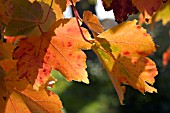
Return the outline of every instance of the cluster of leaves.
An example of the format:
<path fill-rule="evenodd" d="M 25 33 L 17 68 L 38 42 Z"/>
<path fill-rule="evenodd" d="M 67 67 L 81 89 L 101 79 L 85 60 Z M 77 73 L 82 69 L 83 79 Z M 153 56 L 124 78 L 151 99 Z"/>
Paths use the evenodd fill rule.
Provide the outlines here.
<path fill-rule="evenodd" d="M 129 85 L 143 93 L 148 92 L 157 92 L 157 90 L 152 86 L 155 81 L 154 78 L 157 74 L 157 70 L 154 62 L 150 59 L 146 57 L 156 51 L 156 47 L 150 35 L 146 33 L 146 30 L 138 25 L 136 20 L 120 23 L 125 20 L 129 14 L 132 14 L 138 12 L 138 10 L 144 14 L 146 11 L 151 17 L 164 3 L 160 0 L 154 1 L 154 3 L 150 0 L 147 6 L 143 5 L 144 0 L 126 0 L 122 1 L 118 0 L 103 0 L 103 5 L 106 10 L 113 9 L 116 19 L 120 24 L 105 31 L 99 21 L 98 18 L 89 11 L 85 11 L 83 15 L 83 19 L 80 18 L 74 5 L 79 0 L 4 0 L 0 0 L 0 20 L 2 39 L 0 43 L 0 112 L 39 112 L 50 113 L 48 112 L 56 113 L 61 112 L 62 104 L 58 96 L 47 89 L 51 80 L 58 81 L 52 77 L 51 72 L 53 70 L 57 70 L 69 81 L 75 80 L 80 82 L 89 83 L 88 76 L 86 69 L 86 54 L 81 50 L 88 50 L 92 49 L 98 56 L 103 66 L 106 70 L 117 92 L 121 104 L 123 104 L 125 89 L 124 85 Z M 76 18 L 70 18 L 68 19 L 64 18 L 63 13 L 70 4 L 72 7 Z M 93 33 L 93 39 L 86 28 L 80 27 L 83 21 Z M 160 16 L 157 16 L 156 20 L 160 20 Z M 164 20 L 165 24 L 168 20 Z"/>

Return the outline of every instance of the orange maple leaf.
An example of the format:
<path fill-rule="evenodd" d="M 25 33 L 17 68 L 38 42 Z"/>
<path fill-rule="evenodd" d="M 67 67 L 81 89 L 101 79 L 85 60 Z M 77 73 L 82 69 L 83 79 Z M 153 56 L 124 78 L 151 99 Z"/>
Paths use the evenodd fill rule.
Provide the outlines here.
<path fill-rule="evenodd" d="M 99 21 L 96 15 L 92 14 L 92 12 L 88 11 L 84 11 L 83 16 L 83 21 L 89 28 L 89 29 L 98 34 L 102 33 L 104 29 L 100 22 Z"/>
<path fill-rule="evenodd" d="M 153 0 L 155 1 L 151 0 L 146 0 L 148 1 L 142 0 L 132 0 L 133 3 L 137 8 L 140 12 L 149 14 L 150 16 L 154 15 L 152 14 L 157 11 L 161 5 L 162 4 L 162 0 Z"/>
<path fill-rule="evenodd" d="M 93 44 L 92 48 L 96 54 L 97 54 L 108 74 L 116 90 L 119 97 L 120 103 L 123 104 L 124 94 L 125 90 L 125 86 L 120 85 L 123 84 L 127 84 L 138 90 L 143 93 L 147 91 L 148 92 L 152 93 L 153 92 L 157 92 L 157 90 L 151 86 L 155 82 L 154 78 L 157 74 L 157 71 L 155 63 L 153 61 L 146 57 L 147 56 L 156 50 L 155 46 L 150 35 L 146 33 L 146 29 L 145 31 L 142 27 L 136 25 L 136 21 L 131 21 L 133 22 L 126 22 L 118 25 L 102 33 L 96 37 L 95 38 L 96 42 Z"/>
<path fill-rule="evenodd" d="M 50 112 L 61 113 L 62 104 L 58 96 L 54 94 L 50 94 L 50 95 L 46 93 L 45 89 L 42 89 L 37 92 L 33 88 L 25 78 L 20 79 L 19 77 L 18 79 L 17 65 L 17 61 L 12 59 L 12 53 L 15 47 L 10 43 L 0 43 L 0 50 L 1 55 L 0 62 L 0 106 L 0 112 L 4 113 L 4 112 L 8 113 L 17 112 L 24 112 L 28 113 L 35 112 L 41 112 L 48 113 Z"/>
<path fill-rule="evenodd" d="M 60 71 L 67 80 L 72 81 L 70 80 L 82 81 L 86 83 L 89 83 L 87 76 L 85 60 L 86 62 L 86 55 L 80 50 L 82 49 L 86 50 L 91 48 L 91 45 L 83 40 L 83 39 L 80 32 L 75 18 L 71 19 L 63 19 L 59 20 L 50 28 L 48 32 L 43 34 L 39 37 L 35 37 L 33 36 L 23 39 L 19 42 L 18 47 L 15 51 L 13 57 L 18 60 L 18 66 L 19 74 L 20 78 L 25 77 L 30 83 L 34 84 L 34 88 L 37 89 L 42 85 L 45 84 L 48 79 L 49 79 L 51 70 L 54 69 Z M 83 33 L 87 39 L 90 39 L 90 35 L 86 29 L 83 29 Z"/>

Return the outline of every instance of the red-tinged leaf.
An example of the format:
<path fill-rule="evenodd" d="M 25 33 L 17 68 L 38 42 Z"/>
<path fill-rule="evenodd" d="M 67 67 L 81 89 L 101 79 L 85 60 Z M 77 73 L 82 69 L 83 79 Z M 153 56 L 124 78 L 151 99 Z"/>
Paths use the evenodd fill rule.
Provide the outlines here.
<path fill-rule="evenodd" d="M 38 25 L 39 25 L 39 24 L 41 20 L 43 15 L 43 11 L 40 4 L 37 2 L 36 1 L 32 3 L 27 0 L 11 0 L 14 6 L 14 13 L 12 18 L 5 30 L 5 33 L 4 34 L 8 36 L 15 36 L 19 35 L 28 34 Z"/>
<path fill-rule="evenodd" d="M 6 42 L 9 43 L 14 43 L 18 41 L 22 38 L 26 38 L 25 37 L 24 35 L 19 35 L 21 36 L 13 36 L 15 37 L 8 36 L 4 36 L 4 39 L 6 39 Z"/>
<path fill-rule="evenodd" d="M 85 54 L 80 50 L 83 49 L 90 49 L 91 45 L 84 41 L 79 30 L 78 26 L 76 22 L 76 21 L 75 17 L 74 19 L 62 19 L 56 22 L 51 28 L 48 32 L 39 37 L 30 37 L 23 39 L 19 42 L 18 47 L 15 51 L 13 57 L 18 60 L 18 66 L 19 74 L 20 78 L 24 77 L 32 84 L 34 84 L 34 88 L 37 89 L 41 86 L 46 83 L 46 82 L 50 76 L 51 69 L 55 69 L 59 71 L 65 76 L 67 80 L 72 81 L 70 80 L 82 81 L 86 83 L 88 83 L 87 73 L 85 69 L 86 67 L 86 63 L 85 65 L 86 58 Z M 83 33 L 88 40 L 90 36 L 87 30 L 83 29 Z M 55 29 L 55 34 L 54 32 Z"/>
<path fill-rule="evenodd" d="M 39 70 L 39 69 L 43 69 L 44 61 L 44 57 L 46 53 L 46 51 L 49 46 L 50 41 L 46 39 L 45 38 L 49 37 L 49 40 L 50 40 L 51 35 L 45 34 L 41 35 L 43 36 L 36 37 L 38 36 L 33 36 L 26 38 L 21 39 L 18 44 L 18 48 L 14 51 L 13 55 L 14 59 L 18 60 L 17 66 L 18 70 L 18 74 L 19 78 L 23 78 L 24 77 L 32 84 L 34 84 L 35 80 L 37 77 Z M 51 69 L 49 67 L 49 72 L 45 74 L 49 77 Z"/>
<path fill-rule="evenodd" d="M 139 26 L 136 25 L 136 21 L 131 21 L 133 22 L 126 22 L 112 28 L 102 33 L 96 37 L 95 38 L 95 42 L 92 47 L 93 50 L 97 55 L 101 61 L 109 76 L 116 90 L 119 97 L 120 103 L 123 104 L 124 94 L 125 90 L 125 86 L 121 86 L 121 84 L 129 84 L 129 85 L 143 93 L 148 92 L 152 93 L 158 91 L 154 88 L 152 86 L 155 81 L 154 78 L 157 74 L 157 71 L 155 63 L 151 60 L 144 56 L 147 56 L 154 52 L 156 48 L 149 34 L 147 34 L 145 30 Z"/>
<path fill-rule="evenodd" d="M 138 13 L 138 11 L 134 5 L 133 5 L 131 0 L 101 0 L 103 1 L 103 5 L 106 11 L 112 10 L 113 8 L 113 12 L 115 16 L 115 20 L 119 23 L 123 22 L 124 21 L 128 18 L 128 15 L 134 14 Z"/>
<path fill-rule="evenodd" d="M 81 81 L 87 83 L 89 83 L 89 81 L 87 77 L 86 66 L 85 62 L 86 60 L 86 56 L 81 50 L 81 49 L 86 50 L 91 48 L 91 45 L 88 43 L 84 41 L 80 32 L 75 18 L 71 19 L 62 19 L 58 21 L 54 24 L 50 30 L 52 32 L 54 31 L 56 35 L 52 37 L 50 46 L 49 47 L 44 58 L 44 61 L 47 62 L 47 65 L 52 68 L 59 71 L 64 75 L 66 79 L 70 81 L 72 80 Z M 84 36 L 88 39 L 90 39 L 90 36 L 87 30 L 82 28 Z M 39 75 L 34 86 L 39 87 L 40 76 Z"/>
<path fill-rule="evenodd" d="M 83 16 L 83 20 L 85 23 L 89 28 L 89 29 L 98 34 L 102 33 L 104 28 L 103 27 L 99 21 L 96 15 L 92 14 L 92 12 L 88 11 L 84 11 Z"/>
<path fill-rule="evenodd" d="M 170 48 L 168 48 L 166 52 L 163 53 L 163 61 L 162 62 L 163 66 L 167 66 L 168 62 L 170 59 Z"/>
<path fill-rule="evenodd" d="M 1 22 L 7 25 L 11 18 L 13 13 L 13 3 L 12 5 L 11 0 L 0 0 L 0 24 Z"/>
<path fill-rule="evenodd" d="M 14 68 L 15 65 L 13 65 L 17 63 L 16 62 L 15 60 L 6 59 L 4 60 L 0 60 L 0 65 L 3 69 L 5 72 L 9 72 L 10 70 Z M 10 65 L 9 66 L 9 64 L 10 64 Z"/>
<path fill-rule="evenodd" d="M 113 0 L 102 0 L 103 5 L 105 10 L 107 11 L 112 10 L 112 5 L 111 7 Z"/>
<path fill-rule="evenodd" d="M 140 12 L 149 14 L 150 16 L 154 15 L 152 14 L 157 11 L 161 5 L 162 4 L 162 0 L 146 0 L 148 1 L 144 0 L 132 0 L 133 3 Z"/>

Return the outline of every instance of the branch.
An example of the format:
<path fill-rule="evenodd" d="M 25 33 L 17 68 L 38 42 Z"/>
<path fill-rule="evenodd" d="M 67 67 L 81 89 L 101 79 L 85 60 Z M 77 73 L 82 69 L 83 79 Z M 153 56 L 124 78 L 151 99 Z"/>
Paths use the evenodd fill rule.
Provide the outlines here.
<path fill-rule="evenodd" d="M 82 36 L 85 41 L 91 44 L 95 43 L 91 40 L 86 39 L 84 35 L 79 22 L 79 19 L 82 23 L 83 21 L 80 17 L 76 8 L 74 5 L 73 1 L 71 0 L 70 1 L 72 5 L 72 8 L 74 12 L 74 14 L 76 18 L 79 29 Z"/>

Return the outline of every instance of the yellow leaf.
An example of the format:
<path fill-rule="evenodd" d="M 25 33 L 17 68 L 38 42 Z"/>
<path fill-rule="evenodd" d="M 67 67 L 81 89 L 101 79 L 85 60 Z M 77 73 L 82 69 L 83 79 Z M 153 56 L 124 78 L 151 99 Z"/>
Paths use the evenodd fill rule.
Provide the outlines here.
<path fill-rule="evenodd" d="M 146 30 L 141 27 L 137 25 L 136 24 L 137 21 L 135 20 L 133 21 L 131 21 L 123 23 L 108 30 L 104 32 L 96 37 L 96 40 L 101 42 L 101 45 L 105 47 L 105 46 L 109 46 L 106 48 L 110 49 L 108 48 L 112 49 L 110 50 L 114 55 L 117 58 L 119 54 L 120 54 L 127 57 L 136 57 L 147 56 L 156 51 L 155 45 L 150 35 L 146 33 Z M 110 45 L 106 45 L 108 44 L 108 41 Z"/>
<path fill-rule="evenodd" d="M 153 19 L 155 21 L 163 20 L 162 21 L 163 25 L 166 25 L 170 20 L 170 13 L 169 15 L 170 9 L 170 0 L 168 0 L 165 4 L 164 3 L 155 15 Z"/>
<path fill-rule="evenodd" d="M 93 51 L 96 53 L 103 65 L 103 66 L 106 70 L 115 88 L 119 97 L 120 103 L 123 104 L 124 94 L 125 90 L 125 86 L 120 85 L 123 84 L 127 84 L 138 90 L 143 93 L 145 92 L 149 92 L 151 93 L 156 92 L 158 91 L 154 88 L 152 86 L 155 81 L 154 78 L 157 74 L 157 71 L 155 63 L 153 61 L 146 57 L 156 50 L 154 44 L 150 35 L 146 33 L 146 30 L 145 30 L 139 26 L 136 25 L 136 21 L 132 21 L 131 23 L 130 21 L 118 25 L 102 33 L 95 38 L 95 41 L 92 47 Z"/>

